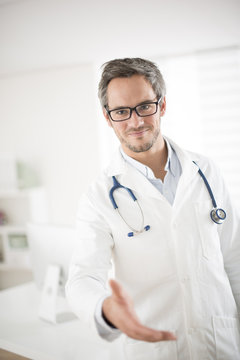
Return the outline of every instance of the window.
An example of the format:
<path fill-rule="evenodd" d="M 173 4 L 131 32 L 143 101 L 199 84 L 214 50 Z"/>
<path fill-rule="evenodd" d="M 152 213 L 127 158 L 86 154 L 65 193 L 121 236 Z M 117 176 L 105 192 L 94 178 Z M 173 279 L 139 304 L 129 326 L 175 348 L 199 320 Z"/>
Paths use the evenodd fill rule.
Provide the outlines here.
<path fill-rule="evenodd" d="M 185 148 L 201 153 L 212 158 L 216 163 L 220 169 L 226 182 L 232 198 L 240 210 L 240 133 L 240 48 L 226 48 L 224 49 L 207 51 L 180 56 L 159 59 L 158 64 L 161 69 L 167 85 L 167 111 L 165 116 L 162 120 L 162 128 L 164 133 Z"/>

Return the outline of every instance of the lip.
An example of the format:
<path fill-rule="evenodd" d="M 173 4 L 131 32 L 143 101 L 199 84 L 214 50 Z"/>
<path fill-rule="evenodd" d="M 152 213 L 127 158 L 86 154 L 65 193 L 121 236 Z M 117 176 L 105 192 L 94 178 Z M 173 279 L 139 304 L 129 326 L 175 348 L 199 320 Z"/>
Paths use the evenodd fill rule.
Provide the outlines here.
<path fill-rule="evenodd" d="M 147 131 L 148 133 L 148 129 L 142 129 L 144 130 L 130 132 L 128 135 L 128 136 L 135 137 L 142 137 Z"/>

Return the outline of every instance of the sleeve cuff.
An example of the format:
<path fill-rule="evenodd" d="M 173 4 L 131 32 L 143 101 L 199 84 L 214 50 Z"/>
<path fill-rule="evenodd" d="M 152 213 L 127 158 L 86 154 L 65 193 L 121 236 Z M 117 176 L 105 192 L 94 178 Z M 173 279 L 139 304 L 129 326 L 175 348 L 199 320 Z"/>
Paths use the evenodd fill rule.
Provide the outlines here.
<path fill-rule="evenodd" d="M 111 341 L 115 340 L 116 338 L 120 336 L 121 332 L 120 330 L 112 326 L 109 322 L 104 319 L 102 312 L 102 306 L 103 302 L 108 296 L 109 295 L 102 297 L 101 297 L 97 303 L 94 316 L 96 326 L 98 333 L 102 338 L 106 340 Z"/>

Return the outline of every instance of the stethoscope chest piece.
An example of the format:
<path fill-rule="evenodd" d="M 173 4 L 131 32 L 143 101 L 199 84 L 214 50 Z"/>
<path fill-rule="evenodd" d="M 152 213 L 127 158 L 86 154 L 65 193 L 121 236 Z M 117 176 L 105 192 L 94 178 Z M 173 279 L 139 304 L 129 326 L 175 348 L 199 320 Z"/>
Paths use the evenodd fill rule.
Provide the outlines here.
<path fill-rule="evenodd" d="M 198 172 L 199 174 L 203 180 L 209 193 L 210 197 L 212 201 L 213 208 L 210 213 L 210 216 L 213 222 L 217 224 L 222 224 L 226 218 L 226 213 L 222 208 L 218 208 L 217 205 L 216 201 L 211 188 L 205 176 L 199 167 Z M 198 166 L 196 162 L 194 160 L 193 163 L 197 166 Z"/>
<path fill-rule="evenodd" d="M 223 209 L 219 208 L 213 208 L 211 212 L 210 213 L 211 219 L 217 224 L 222 224 L 223 222 L 226 218 L 226 213 Z"/>

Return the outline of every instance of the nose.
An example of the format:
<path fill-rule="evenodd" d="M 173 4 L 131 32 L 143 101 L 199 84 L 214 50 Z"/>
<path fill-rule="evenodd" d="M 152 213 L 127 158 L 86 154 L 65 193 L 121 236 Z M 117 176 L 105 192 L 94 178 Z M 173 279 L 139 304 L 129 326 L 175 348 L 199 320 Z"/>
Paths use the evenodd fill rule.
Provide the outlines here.
<path fill-rule="evenodd" d="M 127 121 L 132 125 L 129 125 L 135 128 L 139 128 L 138 127 L 144 124 L 144 118 L 139 116 L 136 112 L 135 108 L 132 112 L 131 118 Z"/>

